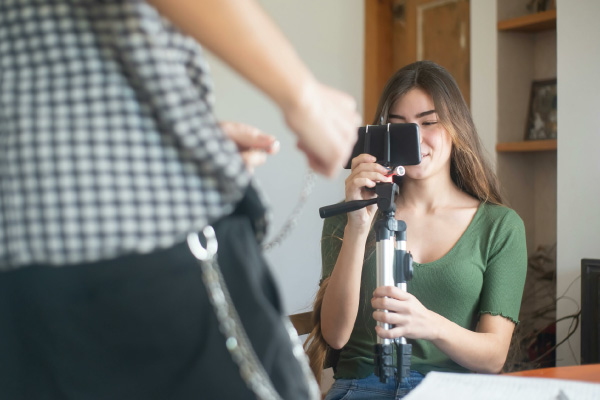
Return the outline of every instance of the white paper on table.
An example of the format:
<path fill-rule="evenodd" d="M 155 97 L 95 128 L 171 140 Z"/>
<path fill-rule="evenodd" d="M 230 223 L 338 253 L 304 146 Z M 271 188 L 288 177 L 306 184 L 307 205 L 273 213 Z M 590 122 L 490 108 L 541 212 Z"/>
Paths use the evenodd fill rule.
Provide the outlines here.
<path fill-rule="evenodd" d="M 594 400 L 600 400 L 600 384 L 558 379 L 521 377 L 501 375 L 491 375 L 468 373 L 452 373 L 430 372 L 420 384 L 403 399 L 408 400 L 442 400 L 446 399 L 469 400 Z"/>

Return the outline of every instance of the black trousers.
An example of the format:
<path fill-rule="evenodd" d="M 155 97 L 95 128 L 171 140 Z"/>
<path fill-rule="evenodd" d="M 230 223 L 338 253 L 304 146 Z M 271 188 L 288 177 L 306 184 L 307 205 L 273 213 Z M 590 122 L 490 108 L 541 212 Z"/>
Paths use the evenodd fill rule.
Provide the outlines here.
<path fill-rule="evenodd" d="M 0 399 L 244 399 L 255 397 L 246 387 L 225 346 L 225 339 L 218 329 L 217 321 L 201 279 L 201 270 L 186 244 L 182 243 L 172 248 L 146 255 L 129 255 L 115 260 L 68 267 L 32 266 L 0 274 Z M 300 367 L 293 356 L 288 336 L 281 323 L 281 309 L 278 294 L 269 270 L 256 243 L 249 219 L 241 214 L 220 220 L 215 226 L 220 247 L 219 261 L 236 307 L 256 352 L 283 399 L 304 399 L 308 397 Z"/>

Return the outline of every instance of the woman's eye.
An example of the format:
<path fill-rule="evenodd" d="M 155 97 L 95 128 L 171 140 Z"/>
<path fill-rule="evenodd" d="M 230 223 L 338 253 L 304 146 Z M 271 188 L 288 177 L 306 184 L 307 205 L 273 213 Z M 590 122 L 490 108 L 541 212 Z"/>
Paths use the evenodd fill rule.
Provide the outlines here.
<path fill-rule="evenodd" d="M 427 122 L 423 122 L 422 125 L 425 126 L 433 125 L 437 123 L 439 121 L 425 121 Z"/>

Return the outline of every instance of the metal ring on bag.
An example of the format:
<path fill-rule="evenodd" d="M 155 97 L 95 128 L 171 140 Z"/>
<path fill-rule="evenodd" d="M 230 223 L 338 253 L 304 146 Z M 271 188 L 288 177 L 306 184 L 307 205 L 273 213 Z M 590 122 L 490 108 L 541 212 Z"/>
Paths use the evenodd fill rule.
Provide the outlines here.
<path fill-rule="evenodd" d="M 211 259 L 216 255 L 218 248 L 218 243 L 215 232 L 212 226 L 208 225 L 201 231 L 206 240 L 207 245 L 205 249 L 201 243 L 198 233 L 192 232 L 187 235 L 187 243 L 189 248 L 192 253 L 197 259 L 201 261 L 205 261 Z"/>

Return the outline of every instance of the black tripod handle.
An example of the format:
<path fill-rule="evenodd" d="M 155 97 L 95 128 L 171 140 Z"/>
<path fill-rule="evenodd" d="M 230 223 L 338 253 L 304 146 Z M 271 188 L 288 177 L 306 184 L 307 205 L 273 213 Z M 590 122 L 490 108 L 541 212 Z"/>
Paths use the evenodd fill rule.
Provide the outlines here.
<path fill-rule="evenodd" d="M 319 208 L 319 213 L 322 218 L 326 218 L 345 213 L 357 210 L 365 207 L 377 203 L 377 198 L 366 200 L 355 200 L 332 205 L 326 206 Z"/>

